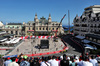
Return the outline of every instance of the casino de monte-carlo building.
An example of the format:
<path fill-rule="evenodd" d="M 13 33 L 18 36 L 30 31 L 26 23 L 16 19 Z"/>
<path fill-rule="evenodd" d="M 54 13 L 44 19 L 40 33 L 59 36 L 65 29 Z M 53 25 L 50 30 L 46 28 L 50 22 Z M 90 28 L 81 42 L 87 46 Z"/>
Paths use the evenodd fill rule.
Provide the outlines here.
<path fill-rule="evenodd" d="M 60 26 L 59 25 L 61 23 L 54 21 L 52 21 L 50 13 L 48 18 L 49 19 L 47 19 L 43 17 L 42 16 L 39 20 L 36 13 L 35 16 L 34 21 L 30 21 L 27 23 L 23 24 L 25 28 L 25 33 L 27 36 L 30 35 L 36 35 L 40 36 L 38 35 L 45 36 L 50 35 L 54 36 L 56 31 L 57 33 L 57 35 L 64 33 L 64 31 L 62 27 L 62 23 Z M 55 30 L 58 28 L 58 31 Z M 59 28 L 57 27 L 59 26 Z"/>
<path fill-rule="evenodd" d="M 73 22 L 74 26 L 73 28 L 74 30 L 74 36 L 78 36 L 76 35 L 82 36 L 91 41 L 93 41 L 97 43 L 100 43 L 100 5 L 92 5 L 94 6 L 87 7 L 85 8 L 83 14 L 79 17 L 77 14 L 73 21 L 74 23 Z"/>

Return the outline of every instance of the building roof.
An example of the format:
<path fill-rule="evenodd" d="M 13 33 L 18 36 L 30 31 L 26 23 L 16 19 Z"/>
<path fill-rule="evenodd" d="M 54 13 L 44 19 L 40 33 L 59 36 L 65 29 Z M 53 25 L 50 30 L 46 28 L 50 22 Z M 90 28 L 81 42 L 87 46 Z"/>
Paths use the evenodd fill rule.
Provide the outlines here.
<path fill-rule="evenodd" d="M 9 23 L 6 25 L 22 25 L 22 23 Z"/>
<path fill-rule="evenodd" d="M 96 7 L 100 7 L 100 5 L 95 5 L 87 7 L 85 9 Z"/>
<path fill-rule="evenodd" d="M 42 17 L 41 19 L 40 17 L 39 23 L 43 24 L 47 24 L 48 22 L 49 21 L 45 19 L 47 18 Z"/>

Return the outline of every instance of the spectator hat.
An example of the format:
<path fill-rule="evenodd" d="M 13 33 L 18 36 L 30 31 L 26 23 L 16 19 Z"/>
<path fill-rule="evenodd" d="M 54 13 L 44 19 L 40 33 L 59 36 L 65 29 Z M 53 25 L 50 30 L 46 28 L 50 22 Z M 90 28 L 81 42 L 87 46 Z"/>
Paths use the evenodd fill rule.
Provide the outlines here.
<path fill-rule="evenodd" d="M 70 60 L 70 57 L 67 57 L 68 60 Z"/>
<path fill-rule="evenodd" d="M 6 58 L 9 60 L 10 58 L 11 57 Z"/>
<path fill-rule="evenodd" d="M 60 59 L 63 59 L 63 56 L 60 56 Z"/>
<path fill-rule="evenodd" d="M 78 60 L 78 57 L 75 57 L 76 60 Z"/>

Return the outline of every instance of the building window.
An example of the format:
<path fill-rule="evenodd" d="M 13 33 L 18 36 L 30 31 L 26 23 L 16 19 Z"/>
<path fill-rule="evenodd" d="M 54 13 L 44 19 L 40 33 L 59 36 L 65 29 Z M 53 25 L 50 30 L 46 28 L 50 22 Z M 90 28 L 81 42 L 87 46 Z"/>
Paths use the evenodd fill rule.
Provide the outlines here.
<path fill-rule="evenodd" d="M 29 29 L 30 31 L 30 26 Z"/>
<path fill-rule="evenodd" d="M 11 31 L 11 34 L 13 34 L 13 31 Z"/>
<path fill-rule="evenodd" d="M 18 25 L 17 28 L 19 28 Z"/>
<path fill-rule="evenodd" d="M 54 28 L 51 29 L 54 30 Z"/>
<path fill-rule="evenodd" d="M 54 26 L 54 22 L 52 25 Z"/>
<path fill-rule="evenodd" d="M 34 27 L 31 29 L 34 30 Z"/>
<path fill-rule="evenodd" d="M 38 28 L 35 29 L 38 30 Z"/>
<path fill-rule="evenodd" d="M 49 30 L 51 29 L 50 27 Z"/>
<path fill-rule="evenodd" d="M 8 33 L 8 31 L 5 32 Z"/>
<path fill-rule="evenodd" d="M 44 28 L 43 29 L 44 31 Z"/>
<path fill-rule="evenodd" d="M 34 24 L 35 23 L 31 24 L 34 25 Z"/>
<path fill-rule="evenodd" d="M 29 24 L 30 26 L 30 23 Z"/>
<path fill-rule="evenodd" d="M 45 29 L 48 30 L 48 28 Z"/>
<path fill-rule="evenodd" d="M 16 36 L 18 34 L 17 30 L 16 32 Z"/>
<path fill-rule="evenodd" d="M 11 27 L 14 28 L 14 27 L 15 26 Z"/>

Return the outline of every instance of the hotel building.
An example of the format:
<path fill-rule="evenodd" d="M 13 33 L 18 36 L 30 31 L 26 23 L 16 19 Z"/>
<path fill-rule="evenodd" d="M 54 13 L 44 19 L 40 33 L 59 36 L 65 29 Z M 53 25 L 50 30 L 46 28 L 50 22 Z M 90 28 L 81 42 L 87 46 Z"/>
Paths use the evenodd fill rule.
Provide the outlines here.
<path fill-rule="evenodd" d="M 83 36 L 87 39 L 93 41 L 97 43 L 100 43 L 100 5 L 95 5 L 85 8 L 83 14 L 79 17 L 77 14 L 73 21 L 74 23 L 74 28 L 73 26 L 74 32 L 74 36 L 78 35 Z"/>

